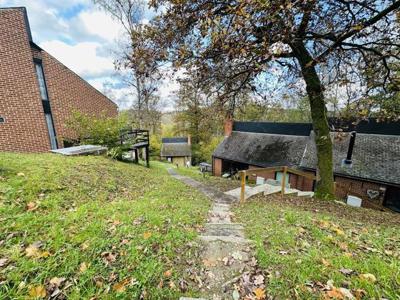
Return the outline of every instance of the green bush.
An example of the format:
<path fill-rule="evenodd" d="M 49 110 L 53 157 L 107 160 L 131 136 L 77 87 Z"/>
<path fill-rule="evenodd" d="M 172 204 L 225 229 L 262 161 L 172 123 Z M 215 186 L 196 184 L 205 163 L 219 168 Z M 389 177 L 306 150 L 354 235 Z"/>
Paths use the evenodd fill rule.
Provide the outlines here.
<path fill-rule="evenodd" d="M 83 114 L 79 112 L 75 112 L 72 117 L 67 123 L 67 127 L 73 130 L 80 145 L 81 144 L 89 144 L 106 146 L 109 149 L 108 154 L 114 158 L 122 158 L 122 154 L 127 146 L 127 145 L 120 145 L 120 133 L 122 129 L 127 128 L 128 124 L 128 120 L 126 115 L 121 115 L 115 118 L 106 116 L 98 117 Z"/>

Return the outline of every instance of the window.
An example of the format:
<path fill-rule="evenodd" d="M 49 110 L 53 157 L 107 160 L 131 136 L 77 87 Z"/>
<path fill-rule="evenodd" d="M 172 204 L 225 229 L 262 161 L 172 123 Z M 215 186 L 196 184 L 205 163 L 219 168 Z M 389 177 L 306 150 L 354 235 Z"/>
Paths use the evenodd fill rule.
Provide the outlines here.
<path fill-rule="evenodd" d="M 51 148 L 52 150 L 58 148 L 57 143 L 56 135 L 55 131 L 54 126 L 49 99 L 44 75 L 43 68 L 42 64 L 40 60 L 35 60 L 35 67 L 39 85 L 40 92 L 42 100 L 43 109 L 45 114 L 45 120 L 47 125 L 50 142 Z"/>
<path fill-rule="evenodd" d="M 46 87 L 43 70 L 42 64 L 37 62 L 36 61 L 35 66 L 39 84 L 40 91 L 41 97 L 43 101 L 48 101 L 48 97 Z"/>
<path fill-rule="evenodd" d="M 57 144 L 53 122 L 51 114 L 45 114 L 46 121 L 48 129 L 50 139 L 51 147 L 52 150 L 57 149 Z"/>

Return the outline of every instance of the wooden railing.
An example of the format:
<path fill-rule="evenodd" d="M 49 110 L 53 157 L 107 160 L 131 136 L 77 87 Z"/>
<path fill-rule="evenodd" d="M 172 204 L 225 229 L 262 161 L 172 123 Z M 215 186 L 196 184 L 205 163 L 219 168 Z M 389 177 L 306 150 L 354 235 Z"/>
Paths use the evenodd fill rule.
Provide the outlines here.
<path fill-rule="evenodd" d="M 281 166 L 277 167 L 258 168 L 239 171 L 241 178 L 241 185 L 240 202 L 245 202 L 245 197 L 246 179 L 247 175 L 256 176 L 261 173 L 268 172 L 282 172 L 283 174 L 281 180 L 281 194 L 284 195 L 286 186 L 286 177 L 288 173 L 292 173 L 312 180 L 316 180 L 319 178 L 312 174 L 296 169 L 290 168 L 286 166 Z"/>

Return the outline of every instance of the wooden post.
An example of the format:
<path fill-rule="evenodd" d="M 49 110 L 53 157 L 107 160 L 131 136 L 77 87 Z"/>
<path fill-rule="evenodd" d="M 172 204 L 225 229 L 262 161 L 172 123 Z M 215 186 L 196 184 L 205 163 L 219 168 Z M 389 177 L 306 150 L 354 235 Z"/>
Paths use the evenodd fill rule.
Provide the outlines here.
<path fill-rule="evenodd" d="M 138 164 L 138 160 L 139 152 L 137 148 L 134 149 L 135 157 L 135 163 Z"/>
<path fill-rule="evenodd" d="M 286 183 L 287 167 L 288 166 L 284 166 L 283 168 L 283 172 L 281 186 L 281 195 L 284 196 L 285 192 Z"/>
<path fill-rule="evenodd" d="M 148 168 L 150 167 L 149 160 L 149 148 L 147 145 L 145 148 L 146 163 L 146 165 L 147 169 Z"/>
<path fill-rule="evenodd" d="M 240 171 L 241 175 L 241 188 L 240 199 L 240 203 L 244 203 L 245 199 L 245 192 L 246 176 L 246 171 Z"/>

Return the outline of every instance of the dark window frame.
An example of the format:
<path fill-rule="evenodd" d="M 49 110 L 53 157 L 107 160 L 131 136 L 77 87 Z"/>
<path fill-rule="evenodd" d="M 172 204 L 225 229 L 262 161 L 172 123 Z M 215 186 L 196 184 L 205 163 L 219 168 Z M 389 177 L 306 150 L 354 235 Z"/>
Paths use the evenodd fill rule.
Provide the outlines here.
<path fill-rule="evenodd" d="M 34 68 L 35 72 L 38 82 L 39 90 L 40 88 L 40 84 L 39 77 L 37 73 L 36 65 L 39 65 L 41 70 L 41 74 L 43 78 L 43 82 L 47 99 L 43 99 L 42 97 L 42 93 L 40 91 L 40 97 L 41 97 L 44 114 L 46 125 L 48 131 L 50 143 L 52 150 L 54 150 L 53 147 L 53 142 L 51 137 L 53 134 L 54 138 L 55 149 L 58 149 L 59 147 L 57 139 L 57 135 L 54 123 L 54 121 L 51 108 L 49 96 L 46 79 L 42 59 L 34 58 L 33 60 L 34 64 Z M 50 129 L 47 123 L 46 115 L 49 115 L 51 120 L 52 129 L 53 133 L 51 135 Z"/>

